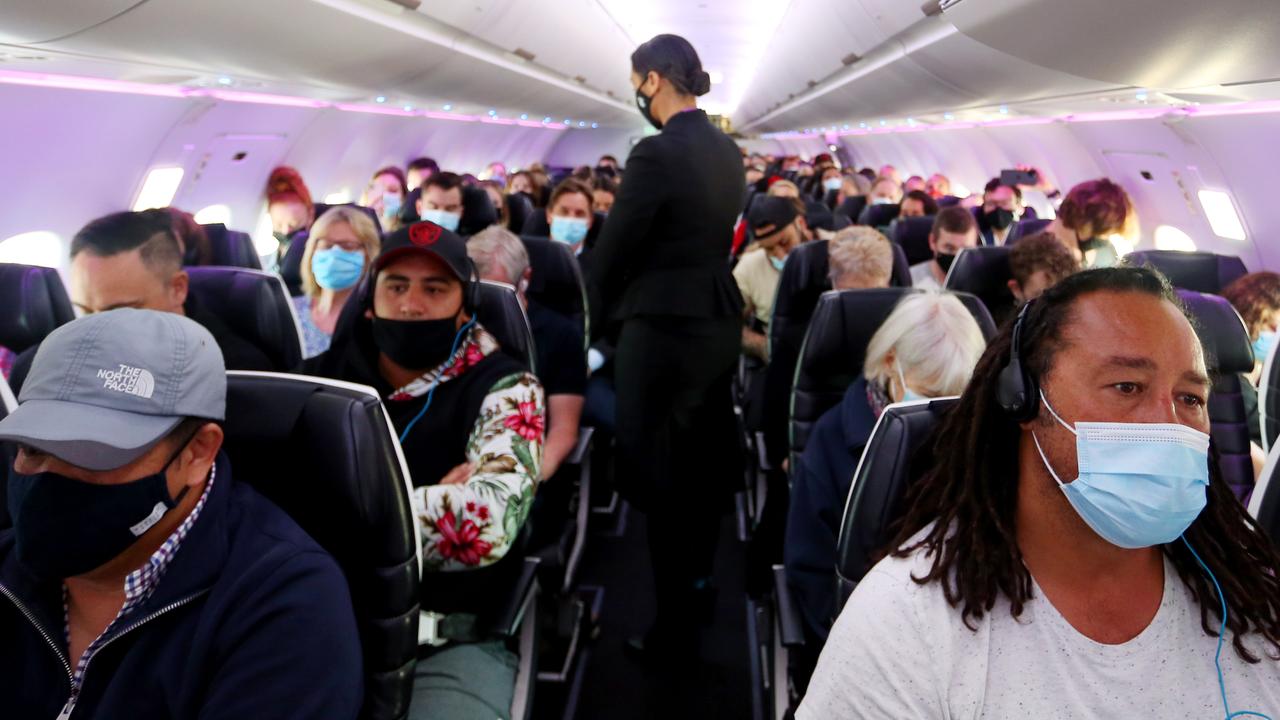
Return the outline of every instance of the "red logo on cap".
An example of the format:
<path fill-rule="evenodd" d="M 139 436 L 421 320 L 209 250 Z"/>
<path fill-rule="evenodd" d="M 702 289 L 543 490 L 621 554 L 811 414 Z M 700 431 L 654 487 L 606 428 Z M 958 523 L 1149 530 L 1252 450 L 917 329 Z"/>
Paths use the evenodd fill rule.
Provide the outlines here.
<path fill-rule="evenodd" d="M 409 236 L 412 243 L 417 246 L 422 247 L 426 247 L 434 244 L 438 241 L 443 229 L 439 226 L 430 222 L 422 222 L 410 226 Z"/>

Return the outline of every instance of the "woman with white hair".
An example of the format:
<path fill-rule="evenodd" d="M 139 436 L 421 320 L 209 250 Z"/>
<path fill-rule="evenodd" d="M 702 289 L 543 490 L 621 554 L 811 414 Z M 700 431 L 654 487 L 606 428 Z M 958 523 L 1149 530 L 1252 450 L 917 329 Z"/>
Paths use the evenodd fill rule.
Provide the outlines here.
<path fill-rule="evenodd" d="M 799 666 L 811 668 L 837 614 L 834 575 L 840 521 L 856 467 L 876 421 L 890 403 L 961 394 L 986 344 L 974 317 L 955 296 L 934 291 L 908 295 L 896 307 L 869 341 L 862 376 L 850 386 L 840 404 L 825 413 L 816 424 L 793 473 L 784 555 L 788 580 L 800 608 L 813 657 L 799 659 Z"/>

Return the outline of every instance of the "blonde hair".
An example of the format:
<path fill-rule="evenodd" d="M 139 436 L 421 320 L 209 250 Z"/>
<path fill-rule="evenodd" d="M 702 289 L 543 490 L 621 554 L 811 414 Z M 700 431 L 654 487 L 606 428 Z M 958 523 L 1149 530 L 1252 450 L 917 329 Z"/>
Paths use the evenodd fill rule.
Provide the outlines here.
<path fill-rule="evenodd" d="M 836 289 L 859 289 L 887 287 L 892 274 L 893 254 L 890 242 L 883 234 L 873 228 L 865 226 L 851 226 L 838 231 L 828 244 L 830 280 Z"/>
<path fill-rule="evenodd" d="M 780 179 L 771 184 L 767 192 L 767 196 L 780 197 L 800 197 L 800 192 L 798 186 L 790 180 Z M 794 195 L 782 195 L 783 191 L 788 191 Z"/>
<path fill-rule="evenodd" d="M 477 272 L 482 279 L 493 279 L 492 271 L 496 265 L 501 265 L 507 277 L 501 281 L 518 287 L 526 271 L 530 266 L 529 256 L 525 245 L 516 235 L 505 229 L 495 225 L 487 228 L 468 239 L 466 245 L 467 254 L 475 264 Z"/>
<path fill-rule="evenodd" d="M 868 346 L 864 366 L 864 376 L 868 382 L 886 385 L 889 379 L 896 376 L 896 369 L 885 360 L 892 351 L 904 376 L 911 375 L 924 385 L 912 389 L 932 397 L 958 395 L 963 391 L 985 347 L 985 341 L 978 325 L 964 305 L 953 295 L 935 291 L 909 295 L 900 301 L 872 338 Z"/>
<path fill-rule="evenodd" d="M 352 206 L 337 206 L 329 209 L 316 220 L 311 226 L 301 262 L 301 272 L 302 288 L 306 296 L 313 299 L 319 296 L 321 289 L 310 270 L 317 240 L 322 238 L 331 225 L 340 223 L 348 225 L 361 244 L 366 256 L 365 272 L 380 252 L 381 238 L 374 223 L 364 211 Z"/>

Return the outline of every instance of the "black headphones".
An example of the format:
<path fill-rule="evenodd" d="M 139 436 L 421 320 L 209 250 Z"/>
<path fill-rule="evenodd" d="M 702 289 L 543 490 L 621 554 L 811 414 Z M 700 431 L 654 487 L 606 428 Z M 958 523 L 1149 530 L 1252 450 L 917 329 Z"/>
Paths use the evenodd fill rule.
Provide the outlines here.
<path fill-rule="evenodd" d="M 1018 422 L 1025 422 L 1035 418 L 1038 414 L 1039 398 L 1039 391 L 1037 382 L 1023 366 L 1021 356 L 1021 337 L 1023 324 L 1034 300 L 1024 304 L 1018 315 L 1013 328 L 1009 361 L 998 376 L 996 390 L 996 400 L 1000 407 Z"/>
<path fill-rule="evenodd" d="M 469 315 L 474 318 L 479 309 L 481 295 L 480 280 L 475 262 L 468 258 L 467 263 L 469 270 L 469 278 L 462 283 L 463 287 L 463 307 Z"/>

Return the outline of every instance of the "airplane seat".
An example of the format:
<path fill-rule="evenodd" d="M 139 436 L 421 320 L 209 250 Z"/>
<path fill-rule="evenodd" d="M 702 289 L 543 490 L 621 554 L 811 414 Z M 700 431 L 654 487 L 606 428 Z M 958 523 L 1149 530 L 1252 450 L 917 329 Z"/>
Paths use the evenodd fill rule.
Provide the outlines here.
<path fill-rule="evenodd" d="M 497 341 L 503 352 L 518 361 L 532 372 L 536 373 L 534 343 L 531 328 L 524 310 L 520 303 L 514 287 L 504 283 L 482 280 L 479 284 L 479 306 L 476 312 L 476 319 Z"/>
<path fill-rule="evenodd" d="M 584 326 L 584 337 L 589 337 L 587 330 L 586 296 L 585 281 L 576 257 L 567 245 L 553 241 L 547 237 L 521 237 L 529 256 L 532 275 L 526 294 L 532 300 Z"/>
<path fill-rule="evenodd" d="M 530 197 L 524 193 L 512 193 L 505 196 L 504 201 L 507 209 L 508 217 L 507 230 L 519 235 L 528 217 L 534 212 L 534 207 Z"/>
<path fill-rule="evenodd" d="M 56 328 L 74 319 L 74 313 L 69 297 L 56 269 L 45 267 L 0 262 L 0 345 L 14 353 L 20 353 L 37 344 Z"/>
<path fill-rule="evenodd" d="M 1194 319 L 1195 328 L 1205 352 L 1207 365 L 1214 378 L 1208 404 L 1212 439 L 1217 451 L 1222 477 L 1240 499 L 1246 498 L 1255 485 L 1250 449 L 1250 437 L 1247 417 L 1241 392 L 1242 374 L 1252 370 L 1254 363 L 1251 342 L 1242 320 L 1231 304 L 1222 297 L 1186 290 L 1178 290 L 1178 295 Z"/>
<path fill-rule="evenodd" d="M 457 230 L 458 234 L 464 237 L 469 237 L 498 222 L 498 213 L 485 189 L 477 186 L 464 186 L 462 190 L 463 202 L 462 216 Z"/>
<path fill-rule="evenodd" d="M 904 249 L 908 265 L 913 265 L 933 259 L 933 253 L 929 246 L 929 238 L 934 222 L 934 216 L 898 218 L 891 223 L 889 229 L 889 238 Z"/>
<path fill-rule="evenodd" d="M 208 265 L 221 266 L 241 267 L 258 270 L 262 269 L 258 254 L 248 233 L 230 230 L 222 223 L 201 225 L 209 241 L 211 258 Z"/>
<path fill-rule="evenodd" d="M 587 236 L 584 241 L 584 248 L 593 248 L 602 230 L 607 218 L 606 214 L 602 212 L 593 212 L 591 223 Z"/>
<path fill-rule="evenodd" d="M 845 199 L 839 206 L 835 208 L 835 212 L 844 216 L 852 222 L 856 222 L 867 205 L 867 200 L 866 196 L 853 196 Z"/>
<path fill-rule="evenodd" d="M 910 288 L 889 288 L 883 289 L 835 291 L 826 293 L 821 297 L 808 325 L 797 364 L 791 399 L 791 423 L 790 442 L 793 468 L 804 449 L 813 426 L 827 410 L 839 404 L 846 390 L 862 373 L 867 347 L 876 332 L 901 300 L 910 295 L 924 291 Z M 983 301 L 975 295 L 956 292 L 956 296 L 970 312 L 988 341 L 997 330 Z"/>
<path fill-rule="evenodd" d="M 523 225 L 518 234 L 524 237 L 549 237 L 550 231 L 550 227 L 544 213 L 536 211 L 527 215 Z"/>
<path fill-rule="evenodd" d="M 959 205 L 963 198 L 953 195 L 945 195 L 937 199 L 937 202 L 939 209 Z"/>
<path fill-rule="evenodd" d="M 1191 252 L 1164 250 L 1134 251 L 1125 257 L 1125 263 L 1135 266 L 1148 266 L 1163 273 L 1174 287 L 1202 293 L 1219 293 L 1233 281 L 1247 274 L 1248 270 L 1239 257 L 1205 252 Z"/>
<path fill-rule="evenodd" d="M 856 220 L 856 224 L 879 228 L 889 226 L 898 216 L 901 207 L 897 204 L 873 204 L 865 207 Z"/>
<path fill-rule="evenodd" d="M 999 327 L 1013 314 L 1015 299 L 1007 284 L 1012 277 L 1009 262 L 1010 248 L 1006 246 L 1000 247 L 981 246 L 963 249 L 954 260 L 944 282 L 944 287 L 949 290 L 971 293 L 981 299 Z"/>
<path fill-rule="evenodd" d="M 1275 543 L 1280 543 L 1280 480 L 1276 477 L 1280 468 L 1280 447 L 1273 445 L 1248 503 L 1248 512 L 1259 524 L 1267 536 Z"/>
<path fill-rule="evenodd" d="M 274 367 L 284 371 L 295 369 L 302 361 L 301 333 L 293 305 L 281 278 L 275 274 L 246 268 L 209 266 L 188 268 L 189 291 L 203 308 L 214 314 L 236 334 L 264 352 Z"/>
<path fill-rule="evenodd" d="M 1273 344 L 1266 358 L 1263 358 L 1263 365 L 1257 391 L 1257 402 L 1263 449 L 1269 453 L 1276 445 L 1277 437 L 1280 437 L 1280 358 L 1277 358 L 1277 349 L 1280 344 Z"/>
<path fill-rule="evenodd" d="M 373 221 L 375 229 L 381 234 L 383 231 L 381 220 L 376 210 L 372 208 L 363 206 L 356 203 L 340 203 L 336 204 L 318 203 L 314 203 L 314 217 L 317 219 L 330 209 L 337 207 L 352 207 L 364 213 Z"/>
<path fill-rule="evenodd" d="M 391 423 L 374 388 L 331 380 L 280 374 L 230 371 L 228 381 L 224 447 L 234 467 L 236 480 L 252 486 L 280 507 L 333 556 L 347 578 L 363 650 L 365 698 L 360 718 L 396 720 L 408 716 L 417 654 L 419 614 L 420 546 L 410 499 L 410 479 Z"/>
<path fill-rule="evenodd" d="M 1013 238 L 1008 244 L 1015 244 L 1021 238 L 1030 236 L 1043 231 L 1051 224 L 1052 220 L 1045 218 L 1028 218 L 1019 221 L 1017 225 L 1017 232 Z"/>

